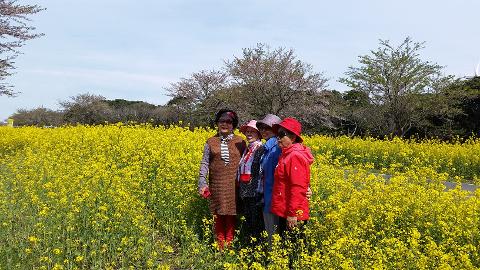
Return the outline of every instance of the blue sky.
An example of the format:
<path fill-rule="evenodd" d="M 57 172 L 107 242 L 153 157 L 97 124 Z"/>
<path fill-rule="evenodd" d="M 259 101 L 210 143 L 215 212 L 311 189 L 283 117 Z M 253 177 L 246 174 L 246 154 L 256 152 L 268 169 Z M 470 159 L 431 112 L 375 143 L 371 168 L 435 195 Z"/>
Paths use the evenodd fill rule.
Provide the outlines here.
<path fill-rule="evenodd" d="M 437 1 L 429 0 L 380 1 L 376 0 L 353 1 L 297 1 L 269 0 L 219 1 L 88 0 L 20 0 L 19 3 L 38 4 L 48 9 L 33 17 L 31 24 L 36 26 L 39 32 L 45 33 L 44 37 L 31 41 L 21 49 L 23 53 L 16 61 L 16 74 L 8 79 L 21 93 L 15 98 L 0 97 L 0 120 L 5 119 L 19 108 L 31 109 L 41 106 L 57 110 L 59 101 L 81 93 L 87 92 L 104 96 L 109 99 L 119 98 L 145 101 L 155 104 L 164 104 L 170 99 L 165 94 L 165 86 L 202 69 L 218 69 L 223 67 L 223 62 L 241 54 L 242 48 L 254 46 L 258 43 L 267 43 L 273 48 L 281 46 L 294 49 L 299 59 L 313 65 L 314 71 L 321 72 L 330 79 L 329 85 L 331 89 L 348 90 L 345 86 L 337 82 L 350 65 L 357 65 L 357 57 L 377 48 L 379 39 L 387 39 L 398 45 L 408 35 L 415 41 L 425 41 L 426 48 L 421 51 L 421 58 L 446 66 L 443 72 L 459 76 L 472 75 L 480 57 L 480 0 Z"/>

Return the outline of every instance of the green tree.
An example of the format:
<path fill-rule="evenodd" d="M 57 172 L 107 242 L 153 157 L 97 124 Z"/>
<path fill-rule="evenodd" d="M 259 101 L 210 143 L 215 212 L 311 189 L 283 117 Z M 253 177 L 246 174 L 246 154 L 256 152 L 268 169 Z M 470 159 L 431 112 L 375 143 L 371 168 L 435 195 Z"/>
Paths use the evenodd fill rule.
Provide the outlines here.
<path fill-rule="evenodd" d="M 14 96 L 15 94 L 13 86 L 5 82 L 6 78 L 12 74 L 14 68 L 15 70 L 14 60 L 20 53 L 19 49 L 24 45 L 26 41 L 42 36 L 43 34 L 32 33 L 35 31 L 35 27 L 26 24 L 30 21 L 29 16 L 38 13 L 44 9 L 36 5 L 25 5 L 17 4 L 17 0 L 0 0 L 0 72 L 0 95 Z"/>
<path fill-rule="evenodd" d="M 63 108 L 64 118 L 65 122 L 72 124 L 78 124 L 76 123 L 93 125 L 96 124 L 102 124 L 109 120 L 109 116 L 112 115 L 112 110 L 109 105 L 105 102 L 105 98 L 103 96 L 86 93 L 84 94 L 80 94 L 76 96 L 72 96 L 69 100 L 60 102 L 60 104 Z"/>
<path fill-rule="evenodd" d="M 377 106 L 376 110 L 381 111 L 381 115 L 375 114 L 376 118 L 380 117 L 385 128 L 380 135 L 388 135 L 405 136 L 415 124 L 416 117 L 415 115 L 417 106 L 422 106 L 417 102 L 416 95 L 431 92 L 436 81 L 440 78 L 441 74 L 442 66 L 428 61 L 424 61 L 420 58 L 419 51 L 424 48 L 424 43 L 413 42 L 408 36 L 399 47 L 392 46 L 388 40 L 380 40 L 380 47 L 375 51 L 372 50 L 370 55 L 359 56 L 359 67 L 349 67 L 345 77 L 338 80 L 355 90 L 363 92 L 367 94 L 371 103 Z"/>
<path fill-rule="evenodd" d="M 140 123 L 144 123 L 149 122 L 153 119 L 153 112 L 157 106 L 141 101 L 132 101 L 121 99 L 116 99 L 114 100 L 105 100 L 104 102 L 109 106 L 111 114 L 107 116 L 107 121 L 111 123 L 124 122 L 132 121 Z"/>
<path fill-rule="evenodd" d="M 459 124 L 467 131 L 468 135 L 475 134 L 477 137 L 480 136 L 480 76 L 476 76 L 465 81 L 462 86 L 465 93 L 465 97 L 462 103 L 463 117 L 459 120 Z"/>
<path fill-rule="evenodd" d="M 337 118 L 336 127 L 339 128 L 341 133 L 349 136 L 362 135 L 365 130 L 374 130 L 369 124 L 374 124 L 368 122 L 367 119 L 371 118 L 370 114 L 373 109 L 369 101 L 368 95 L 361 91 L 355 90 L 351 90 L 344 93 L 336 92 L 334 98 L 331 103 L 330 112 L 333 115 Z"/>
<path fill-rule="evenodd" d="M 452 131 L 452 135 L 457 135 L 465 137 L 469 137 L 473 134 L 476 136 L 480 136 L 480 76 L 474 76 L 476 77 L 462 78 L 456 80 L 442 90 L 441 94 L 445 97 L 443 101 L 439 106 L 446 106 L 442 104 L 448 104 L 451 109 L 454 113 L 449 115 L 449 120 L 451 123 Z"/>

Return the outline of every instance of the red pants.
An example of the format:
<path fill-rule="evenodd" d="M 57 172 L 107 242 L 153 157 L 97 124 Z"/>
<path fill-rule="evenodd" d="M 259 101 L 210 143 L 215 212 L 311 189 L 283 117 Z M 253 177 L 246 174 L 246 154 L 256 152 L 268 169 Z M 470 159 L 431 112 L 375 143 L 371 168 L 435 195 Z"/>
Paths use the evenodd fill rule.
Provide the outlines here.
<path fill-rule="evenodd" d="M 215 215 L 214 218 L 215 234 L 218 245 L 221 250 L 223 249 L 225 243 L 228 245 L 233 241 L 234 237 L 236 216 L 232 215 Z"/>

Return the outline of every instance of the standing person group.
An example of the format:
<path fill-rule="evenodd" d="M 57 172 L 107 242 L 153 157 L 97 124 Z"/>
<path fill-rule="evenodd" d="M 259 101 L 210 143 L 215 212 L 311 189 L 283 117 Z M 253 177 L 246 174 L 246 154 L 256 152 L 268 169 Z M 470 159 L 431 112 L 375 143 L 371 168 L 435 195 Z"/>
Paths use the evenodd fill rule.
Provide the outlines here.
<path fill-rule="evenodd" d="M 241 205 L 245 218 L 246 235 L 258 238 L 262 231 L 266 230 L 270 242 L 273 234 L 277 232 L 283 235 L 285 231 L 291 230 L 302 225 L 309 217 L 309 211 L 308 198 L 311 194 L 309 187 L 310 183 L 310 166 L 314 160 L 308 148 L 302 145 L 301 130 L 301 125 L 295 118 L 286 118 L 282 121 L 278 116 L 269 114 L 259 121 L 252 120 L 241 126 L 240 131 L 246 136 L 248 147 L 242 138 L 232 133 L 238 124 L 238 118 L 235 111 L 225 109 L 219 111 L 215 116 L 218 133 L 214 136 L 208 139 L 205 145 L 200 168 L 200 175 L 198 187 L 200 195 L 209 199 L 210 204 L 209 208 L 214 217 L 215 237 L 220 249 L 231 244 L 234 238 L 237 204 Z M 261 144 L 261 138 L 265 139 L 265 145 Z"/>

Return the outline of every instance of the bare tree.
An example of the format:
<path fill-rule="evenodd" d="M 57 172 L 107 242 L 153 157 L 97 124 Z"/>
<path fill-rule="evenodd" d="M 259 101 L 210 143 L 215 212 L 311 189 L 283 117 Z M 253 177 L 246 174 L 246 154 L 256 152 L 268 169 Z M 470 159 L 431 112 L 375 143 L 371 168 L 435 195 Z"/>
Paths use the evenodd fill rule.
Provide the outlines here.
<path fill-rule="evenodd" d="M 312 66 L 298 59 L 294 53 L 293 49 L 278 48 L 272 51 L 269 46 L 262 44 L 258 44 L 253 48 L 244 48 L 241 57 L 235 57 L 233 61 L 226 62 L 227 69 L 235 81 L 234 85 L 241 90 L 241 94 L 238 99 L 244 109 L 252 114 L 253 117 L 260 117 L 268 113 L 273 113 L 279 115 L 289 112 L 296 111 L 295 108 L 306 107 L 306 108 L 319 105 L 318 94 L 325 90 L 327 79 L 323 77 L 323 74 L 314 72 Z"/>
<path fill-rule="evenodd" d="M 217 92 L 225 88 L 227 84 L 227 79 L 228 75 L 222 72 L 213 70 L 211 71 L 202 70 L 202 71 L 195 73 L 194 72 L 190 78 L 182 78 L 179 82 L 170 84 L 171 85 L 167 90 L 172 98 L 181 97 L 185 98 L 191 102 L 192 106 L 196 106 L 200 104 L 207 99 L 211 97 Z"/>
<path fill-rule="evenodd" d="M 29 110 L 25 109 L 20 109 L 9 118 L 14 119 L 15 126 L 59 126 L 63 124 L 63 113 L 46 108 L 41 107 Z"/>
<path fill-rule="evenodd" d="M 174 111 L 181 112 L 182 119 L 196 125 L 205 125 L 211 123 L 211 118 L 218 109 L 227 107 L 237 111 L 241 119 L 257 118 L 269 113 L 286 116 L 294 116 L 302 119 L 305 124 L 312 127 L 325 121 L 326 107 L 323 92 L 326 87 L 327 79 L 320 73 L 313 72 L 312 66 L 297 59 L 292 49 L 288 50 L 281 48 L 271 50 L 267 45 L 259 44 L 253 48 L 245 48 L 241 57 L 236 57 L 231 61 L 225 61 L 225 72 L 215 71 L 202 71 L 195 73 L 189 78 L 183 78 L 180 82 L 174 83 L 167 89 L 172 99 L 167 106 L 174 107 Z"/>
<path fill-rule="evenodd" d="M 23 5 L 17 4 L 17 0 L 0 0 L 0 55 L 0 95 L 14 96 L 15 94 L 12 85 L 4 82 L 6 78 L 12 74 L 12 70 L 15 69 L 13 60 L 20 54 L 19 48 L 23 46 L 25 42 L 43 35 L 43 34 L 32 33 L 36 30 L 33 26 L 26 25 L 31 20 L 27 17 L 43 10 L 45 10 L 37 5 Z"/>
<path fill-rule="evenodd" d="M 228 74 L 223 72 L 214 70 L 208 71 L 203 70 L 193 74 L 188 78 L 182 78 L 179 82 L 173 83 L 170 86 L 167 90 L 172 98 L 168 105 L 174 107 L 174 111 L 176 111 L 182 115 L 183 120 L 195 125 L 208 125 L 211 119 L 210 118 L 218 109 L 224 105 L 226 101 L 225 96 L 225 91 L 229 88 Z"/>

